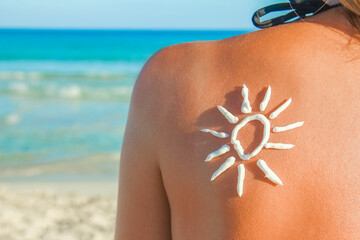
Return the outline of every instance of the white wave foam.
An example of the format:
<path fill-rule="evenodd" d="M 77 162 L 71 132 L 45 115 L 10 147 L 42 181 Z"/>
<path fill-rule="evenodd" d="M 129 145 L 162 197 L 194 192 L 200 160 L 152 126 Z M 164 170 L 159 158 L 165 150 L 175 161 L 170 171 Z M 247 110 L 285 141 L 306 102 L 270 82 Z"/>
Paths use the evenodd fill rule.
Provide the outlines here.
<path fill-rule="evenodd" d="M 114 88 L 114 93 L 118 95 L 130 95 L 132 92 L 133 88 L 131 87 L 118 87 Z"/>
<path fill-rule="evenodd" d="M 0 72 L 0 79 L 9 79 L 20 80 L 24 80 L 26 76 L 26 73 L 24 72 L 8 72 L 4 71 L 6 72 Z"/>
<path fill-rule="evenodd" d="M 51 78 L 56 77 L 71 76 L 89 78 L 120 78 L 124 75 L 134 77 L 141 69 L 144 63 L 143 61 L 59 61 L 43 60 L 45 61 L 29 60 L 3 61 L 0 60 L 0 79 L 5 80 L 16 79 L 14 80 L 41 79 L 51 77 Z"/>
<path fill-rule="evenodd" d="M 77 98 L 81 96 L 82 92 L 81 88 L 80 87 L 76 85 L 72 85 L 72 86 L 62 88 L 59 93 L 61 97 L 66 98 Z"/>
<path fill-rule="evenodd" d="M 28 79 L 32 80 L 36 80 L 41 78 L 42 73 L 38 72 L 34 72 L 16 71 L 0 71 L 0 79 L 3 80 L 10 80 L 8 79 L 15 80 L 24 80 Z"/>
<path fill-rule="evenodd" d="M 41 78 L 42 74 L 39 72 L 29 72 L 28 74 L 28 78 L 32 80 L 37 80 Z"/>
<path fill-rule="evenodd" d="M 19 93 L 24 93 L 28 91 L 28 89 L 27 85 L 26 85 L 23 83 L 14 83 L 12 84 L 11 84 L 9 88 L 13 91 Z"/>
<path fill-rule="evenodd" d="M 18 124 L 20 120 L 20 116 L 17 114 L 11 114 L 5 117 L 5 123 L 9 125 L 16 125 Z"/>

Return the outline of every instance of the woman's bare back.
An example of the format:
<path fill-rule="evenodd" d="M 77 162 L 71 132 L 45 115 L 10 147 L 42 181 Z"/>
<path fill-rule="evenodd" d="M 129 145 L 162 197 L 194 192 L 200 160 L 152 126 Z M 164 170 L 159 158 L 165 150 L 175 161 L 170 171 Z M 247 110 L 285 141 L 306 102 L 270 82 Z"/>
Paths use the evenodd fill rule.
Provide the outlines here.
<path fill-rule="evenodd" d="M 358 143 L 360 139 L 359 109 L 360 77 L 356 69 L 360 69 L 359 41 L 349 35 L 353 32 L 337 8 L 310 19 L 310 23 L 296 23 L 272 28 L 219 41 L 191 43 L 173 46 L 163 50 L 154 56 L 143 70 L 135 87 L 120 167 L 119 204 L 117 228 L 117 239 L 342 239 L 356 239 L 360 234 L 358 223 L 360 219 L 360 183 L 357 171 L 360 167 Z M 226 120 L 216 107 L 220 104 L 240 119 L 260 112 L 259 106 L 269 85 L 273 88 L 270 101 L 263 114 L 271 121 L 271 128 L 304 120 L 304 125 L 293 130 L 279 133 L 271 132 L 269 142 L 295 144 L 294 148 L 287 150 L 276 150 L 264 149 L 248 161 L 241 160 L 231 144 L 231 151 L 208 162 L 204 162 L 208 154 L 230 142 L 229 138 L 217 138 L 200 130 L 207 129 L 230 133 L 235 125 Z M 246 152 L 250 152 L 261 142 L 263 126 L 255 120 L 240 130 L 238 136 Z M 255 163 L 262 158 L 281 179 L 284 187 L 270 182 Z M 211 183 L 210 177 L 230 155 L 236 157 L 236 163 Z M 243 83 L 248 87 L 252 113 L 246 114 L 241 112 L 242 96 L 241 92 Z M 238 163 L 245 166 L 244 192 L 240 199 L 237 193 Z M 269 119 L 269 114 L 291 97 L 292 104 L 275 119 Z"/>

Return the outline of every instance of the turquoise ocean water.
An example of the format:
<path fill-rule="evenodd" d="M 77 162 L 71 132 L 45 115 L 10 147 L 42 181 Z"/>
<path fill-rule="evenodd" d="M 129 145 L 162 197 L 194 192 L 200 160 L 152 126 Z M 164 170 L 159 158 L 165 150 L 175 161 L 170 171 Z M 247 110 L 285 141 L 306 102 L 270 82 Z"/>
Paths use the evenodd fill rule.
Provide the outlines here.
<path fill-rule="evenodd" d="M 0 180 L 80 180 L 106 179 L 113 180 L 117 178 L 118 164 L 132 89 L 141 68 L 149 57 L 163 47 L 178 43 L 199 40 L 215 40 L 240 34 L 246 31 L 119 31 L 79 30 L 0 30 Z"/>

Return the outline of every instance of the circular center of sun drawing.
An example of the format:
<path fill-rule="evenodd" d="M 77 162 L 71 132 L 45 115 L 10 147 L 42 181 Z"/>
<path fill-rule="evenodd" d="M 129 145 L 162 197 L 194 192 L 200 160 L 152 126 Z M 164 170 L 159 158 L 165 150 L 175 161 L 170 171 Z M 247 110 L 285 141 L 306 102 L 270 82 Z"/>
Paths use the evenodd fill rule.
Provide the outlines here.
<path fill-rule="evenodd" d="M 232 124 L 236 124 L 232 131 L 230 138 L 230 141 L 241 160 L 248 160 L 255 156 L 263 149 L 278 149 L 282 150 L 286 149 L 290 149 L 295 146 L 291 144 L 279 143 L 269 143 L 271 128 L 270 120 L 266 118 L 264 114 L 257 114 L 246 117 L 239 122 L 239 118 L 235 116 L 222 106 L 217 106 L 218 109 L 223 116 Z M 244 149 L 237 137 L 239 131 L 248 123 L 255 120 L 260 121 L 263 125 L 263 135 L 260 143 L 251 153 L 244 153 Z M 265 177 L 275 184 L 284 185 L 280 179 L 267 165 L 264 160 L 259 159 L 257 162 L 258 167 L 265 173 Z M 215 180 L 217 177 L 234 164 L 236 159 L 234 156 L 230 156 L 214 173 L 211 178 L 211 181 Z M 242 92 L 243 100 L 241 108 L 242 113 L 247 114 L 252 112 L 252 110 L 248 97 L 249 92 L 247 87 L 243 84 Z M 244 164 L 238 164 L 238 178 L 237 191 L 239 196 L 241 197 L 243 193 L 243 185 L 245 174 Z M 231 150 L 230 145 L 226 144 L 217 150 L 209 154 L 205 160 L 205 162 L 211 161 L 213 159 L 230 151 Z M 275 133 L 286 131 L 302 126 L 304 122 L 296 122 L 285 126 L 275 127 L 271 130 Z M 274 119 L 289 106 L 291 102 L 291 97 L 283 103 L 283 104 L 270 114 L 269 118 Z M 264 111 L 266 108 L 269 102 L 271 94 L 271 87 L 269 86 L 266 92 L 263 100 L 260 105 L 260 111 Z M 209 129 L 204 129 L 201 131 L 209 133 L 218 138 L 228 138 L 230 134 L 223 132 L 219 132 Z"/>
<path fill-rule="evenodd" d="M 270 136 L 270 122 L 264 115 L 260 114 L 256 114 L 256 115 L 249 116 L 243 119 L 240 123 L 236 125 L 232 132 L 231 138 L 231 142 L 234 146 L 234 148 L 242 160 L 248 160 L 259 153 L 261 151 L 268 141 Z M 238 133 L 240 129 L 242 129 L 245 125 L 251 121 L 255 121 L 255 120 L 259 121 L 263 124 L 264 128 L 262 141 L 261 142 L 251 153 L 246 154 L 244 153 L 244 149 L 241 144 L 241 143 L 237 138 Z"/>

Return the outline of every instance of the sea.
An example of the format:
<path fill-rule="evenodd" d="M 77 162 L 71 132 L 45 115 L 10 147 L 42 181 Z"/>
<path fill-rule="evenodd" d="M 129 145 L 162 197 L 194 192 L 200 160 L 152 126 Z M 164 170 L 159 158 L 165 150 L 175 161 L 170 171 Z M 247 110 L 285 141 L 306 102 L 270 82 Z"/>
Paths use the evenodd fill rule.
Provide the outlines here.
<path fill-rule="evenodd" d="M 145 63 L 155 52 L 167 46 L 184 42 L 204 40 L 216 40 L 241 34 L 248 31 L 233 31 L 127 30 L 44 30 L 0 29 L 0 181 L 72 181 L 107 180 L 112 181 L 117 179 L 120 155 L 132 90 L 138 74 Z"/>

